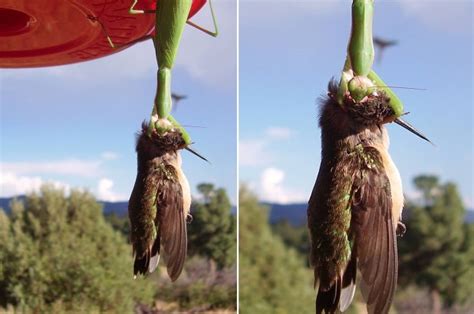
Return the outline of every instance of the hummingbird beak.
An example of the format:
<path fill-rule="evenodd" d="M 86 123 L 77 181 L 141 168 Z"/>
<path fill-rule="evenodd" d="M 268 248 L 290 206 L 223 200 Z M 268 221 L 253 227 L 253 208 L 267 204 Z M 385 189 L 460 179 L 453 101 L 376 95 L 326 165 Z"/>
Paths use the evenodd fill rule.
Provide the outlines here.
<path fill-rule="evenodd" d="M 407 122 L 401 119 L 402 118 L 398 118 L 394 120 L 394 122 L 421 138 L 434 145 L 430 140 L 416 129 L 411 125 Z"/>
<path fill-rule="evenodd" d="M 209 161 L 201 155 L 192 149 L 188 147 L 185 147 L 185 149 L 201 159 L 209 163 Z"/>

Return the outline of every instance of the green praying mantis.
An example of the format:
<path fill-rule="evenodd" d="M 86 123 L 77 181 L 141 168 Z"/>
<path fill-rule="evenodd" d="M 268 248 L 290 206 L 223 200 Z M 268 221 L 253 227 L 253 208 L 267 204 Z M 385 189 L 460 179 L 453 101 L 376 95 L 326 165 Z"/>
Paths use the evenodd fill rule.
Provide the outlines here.
<path fill-rule="evenodd" d="M 155 130 L 162 134 L 173 127 L 179 129 L 187 146 L 193 143 L 187 130 L 171 115 L 172 106 L 171 87 L 171 75 L 185 24 L 189 25 L 213 37 L 217 37 L 219 33 L 218 26 L 211 0 L 208 1 L 213 23 L 214 31 L 211 31 L 187 19 L 189 14 L 193 0 L 185 0 L 161 1 L 155 10 L 140 10 L 135 8 L 139 0 L 134 0 L 129 10 L 129 14 L 156 14 L 155 36 L 147 35 L 135 42 L 152 39 L 154 44 L 158 66 L 157 81 L 157 89 L 150 121 L 149 128 L 150 133 Z M 93 19 L 99 23 L 109 44 L 112 49 L 121 48 L 115 44 L 112 39 L 107 33 L 103 24 L 97 19 Z M 195 154 L 196 153 L 188 148 L 186 148 Z"/>
<path fill-rule="evenodd" d="M 374 50 L 372 29 L 374 9 L 374 0 L 354 0 L 352 6 L 352 30 L 348 48 L 348 53 L 339 85 L 338 101 L 342 106 L 342 99 L 348 92 L 354 100 L 359 102 L 364 100 L 365 97 L 372 93 L 378 88 L 382 89 L 390 98 L 390 106 L 397 118 L 403 115 L 403 103 L 398 97 L 372 69 L 374 58 Z"/>
<path fill-rule="evenodd" d="M 189 134 L 185 129 L 171 114 L 172 105 L 171 88 L 171 75 L 185 24 L 188 24 L 214 37 L 218 36 L 218 28 L 211 0 L 209 3 L 214 26 L 214 33 L 188 20 L 188 16 L 192 5 L 192 0 L 161 1 L 155 10 L 138 10 L 134 8 L 139 0 L 135 0 L 129 10 L 129 14 L 156 14 L 155 38 L 153 38 L 158 66 L 157 81 L 157 89 L 148 132 L 155 130 L 161 134 L 174 127 L 179 129 L 186 144 L 190 145 L 192 142 Z"/>
<path fill-rule="evenodd" d="M 344 102 L 344 97 L 349 96 L 356 102 L 364 102 L 368 96 L 378 92 L 383 91 L 390 100 L 389 105 L 393 113 L 389 122 L 394 122 L 414 133 L 418 136 L 429 142 L 429 140 L 412 126 L 400 118 L 405 114 L 403 110 L 404 106 L 401 100 L 395 93 L 377 74 L 372 68 L 374 60 L 374 50 L 372 29 L 373 25 L 374 5 L 374 0 L 354 0 L 352 6 L 352 26 L 350 40 L 348 46 L 348 54 L 344 66 L 339 84 L 338 92 L 336 98 L 341 106 Z"/>

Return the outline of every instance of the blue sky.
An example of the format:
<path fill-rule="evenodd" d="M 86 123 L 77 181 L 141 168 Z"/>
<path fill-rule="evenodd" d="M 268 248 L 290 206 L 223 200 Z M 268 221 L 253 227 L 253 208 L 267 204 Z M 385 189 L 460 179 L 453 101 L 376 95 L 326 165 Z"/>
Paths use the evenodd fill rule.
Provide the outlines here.
<path fill-rule="evenodd" d="M 325 93 L 328 81 L 332 77 L 339 77 L 345 57 L 350 28 L 350 1 L 259 1 L 241 0 L 240 5 L 240 181 L 247 183 L 263 200 L 286 203 L 307 201 L 316 177 L 320 160 L 320 131 L 317 125 L 318 110 L 317 98 Z M 399 40 L 399 45 L 385 51 L 383 61 L 373 67 L 389 85 L 425 88 L 427 91 L 395 90 L 405 103 L 405 110 L 412 113 L 405 118 L 430 138 L 437 145 L 433 147 L 396 125 L 388 126 L 391 142 L 390 152 L 400 171 L 406 194 L 411 197 L 417 197 L 411 182 L 414 176 L 425 173 L 438 175 L 443 182 L 450 181 L 457 183 L 467 206 L 473 208 L 473 104 L 473 4 L 470 0 L 458 1 L 390 1 L 376 0 L 374 33 L 380 37 Z"/>
<path fill-rule="evenodd" d="M 44 182 L 52 182 L 65 188 L 84 188 L 94 193 L 99 199 L 112 201 L 127 200 L 132 189 L 136 174 L 135 135 L 144 119 L 149 117 L 156 86 L 156 64 L 152 42 L 148 41 L 111 56 L 85 63 L 56 67 L 33 69 L 0 69 L 0 158 L 1 164 L 0 197 L 16 195 L 35 190 Z M 194 142 L 194 148 L 210 160 L 210 164 L 203 162 L 187 152 L 183 152 L 183 168 L 194 191 L 196 185 L 202 182 L 211 182 L 220 187 L 226 188 L 232 201 L 236 200 L 236 1 L 216 1 L 215 8 L 220 28 L 220 37 L 213 38 L 190 27 L 185 29 L 173 76 L 173 92 L 189 95 L 187 99 L 180 102 L 174 116 L 183 124 L 200 126 L 205 128 L 188 128 Z M 192 19 L 210 28 L 212 24 L 208 6 Z"/>

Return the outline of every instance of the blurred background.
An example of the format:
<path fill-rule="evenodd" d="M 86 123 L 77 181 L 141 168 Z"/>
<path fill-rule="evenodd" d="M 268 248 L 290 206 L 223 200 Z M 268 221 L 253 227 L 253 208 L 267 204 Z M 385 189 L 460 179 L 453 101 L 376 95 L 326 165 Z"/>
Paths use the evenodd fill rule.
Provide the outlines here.
<path fill-rule="evenodd" d="M 235 206 L 237 197 L 236 170 L 236 19 L 237 1 L 225 0 L 214 3 L 221 35 L 214 39 L 191 27 L 185 28 L 174 71 L 172 88 L 174 93 L 187 96 L 176 105 L 174 115 L 188 130 L 194 142 L 193 147 L 211 162 L 207 163 L 186 152 L 182 153 L 184 170 L 192 187 L 194 220 L 189 227 L 189 256 L 183 273 L 176 283 L 172 285 L 163 269 L 145 279 L 132 280 L 132 250 L 128 240 L 127 202 L 135 180 L 136 170 L 135 135 L 144 120 L 149 118 L 156 88 L 156 63 L 152 41 L 140 43 L 122 52 L 89 62 L 57 67 L 28 69 L 1 69 L 0 74 L 0 201 L 0 296 L 0 312 L 9 311 L 48 313 L 59 312 L 93 312 L 138 313 L 185 311 L 236 311 L 236 229 Z M 212 30 L 212 19 L 207 5 L 192 20 Z"/>
<path fill-rule="evenodd" d="M 240 231 L 240 308 L 242 313 L 314 313 L 315 292 L 313 288 L 313 275 L 308 265 L 308 237 L 306 229 L 306 206 L 317 175 L 320 161 L 320 131 L 317 124 L 319 114 L 318 98 L 326 94 L 328 81 L 333 77 L 338 79 L 345 59 L 350 30 L 351 1 L 262 1 L 240 0 L 240 60 L 239 65 L 240 85 L 239 174 L 242 184 L 239 203 Z M 376 0 L 375 5 L 374 34 L 379 40 L 374 68 L 388 85 L 421 88 L 426 90 L 394 89 L 405 104 L 406 118 L 436 144 L 430 145 L 394 124 L 388 126 L 391 142 L 390 153 L 402 176 L 406 203 L 403 220 L 407 227 L 407 234 L 399 240 L 399 283 L 392 313 L 474 313 L 474 266 L 473 103 L 473 2 L 468 0 L 446 1 Z M 359 294 L 349 313 L 365 313 L 365 307 Z"/>

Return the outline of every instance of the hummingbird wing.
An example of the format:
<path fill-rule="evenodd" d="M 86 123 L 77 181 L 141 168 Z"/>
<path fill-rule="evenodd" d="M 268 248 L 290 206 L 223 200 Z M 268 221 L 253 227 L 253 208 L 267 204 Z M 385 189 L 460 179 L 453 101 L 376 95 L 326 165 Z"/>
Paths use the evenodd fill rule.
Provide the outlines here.
<path fill-rule="evenodd" d="M 391 214 L 392 206 L 390 183 L 384 169 L 382 158 L 378 151 L 373 147 L 364 147 L 364 155 L 365 167 L 362 167 L 355 183 L 351 209 L 352 213 L 351 227 L 355 235 L 355 249 L 358 260 L 358 265 L 361 275 L 361 288 L 369 313 L 388 313 L 393 297 L 397 282 L 398 259 L 397 254 L 396 232 Z"/>
<path fill-rule="evenodd" d="M 350 223 L 351 219 L 350 203 L 352 187 L 354 183 L 353 174 L 358 168 L 350 154 L 346 153 L 345 149 L 330 157 L 323 157 L 318 175 L 308 206 L 308 223 L 311 239 L 310 263 L 314 268 L 315 287 L 319 282 L 316 303 L 316 313 L 336 313 L 338 306 L 341 311 L 346 309 L 352 301 L 355 289 L 356 263 L 355 255 L 351 253 Z"/>
<path fill-rule="evenodd" d="M 186 214 L 184 211 L 183 196 L 183 190 L 176 170 L 173 165 L 167 164 L 162 172 L 162 178 L 159 182 L 157 197 L 157 206 L 159 213 L 158 217 L 159 221 L 159 233 L 167 263 L 167 271 L 172 281 L 175 281 L 181 273 L 183 268 L 187 250 L 187 237 Z"/>
<path fill-rule="evenodd" d="M 138 274 L 145 275 L 147 271 L 152 272 L 158 263 L 159 253 L 159 237 L 157 237 L 156 227 L 154 221 L 156 218 L 157 213 L 155 205 L 156 186 L 159 179 L 152 167 L 146 167 L 146 171 L 138 173 L 136 179 L 132 193 L 128 205 L 129 217 L 131 225 L 131 240 L 133 248 L 134 258 L 134 277 Z"/>

